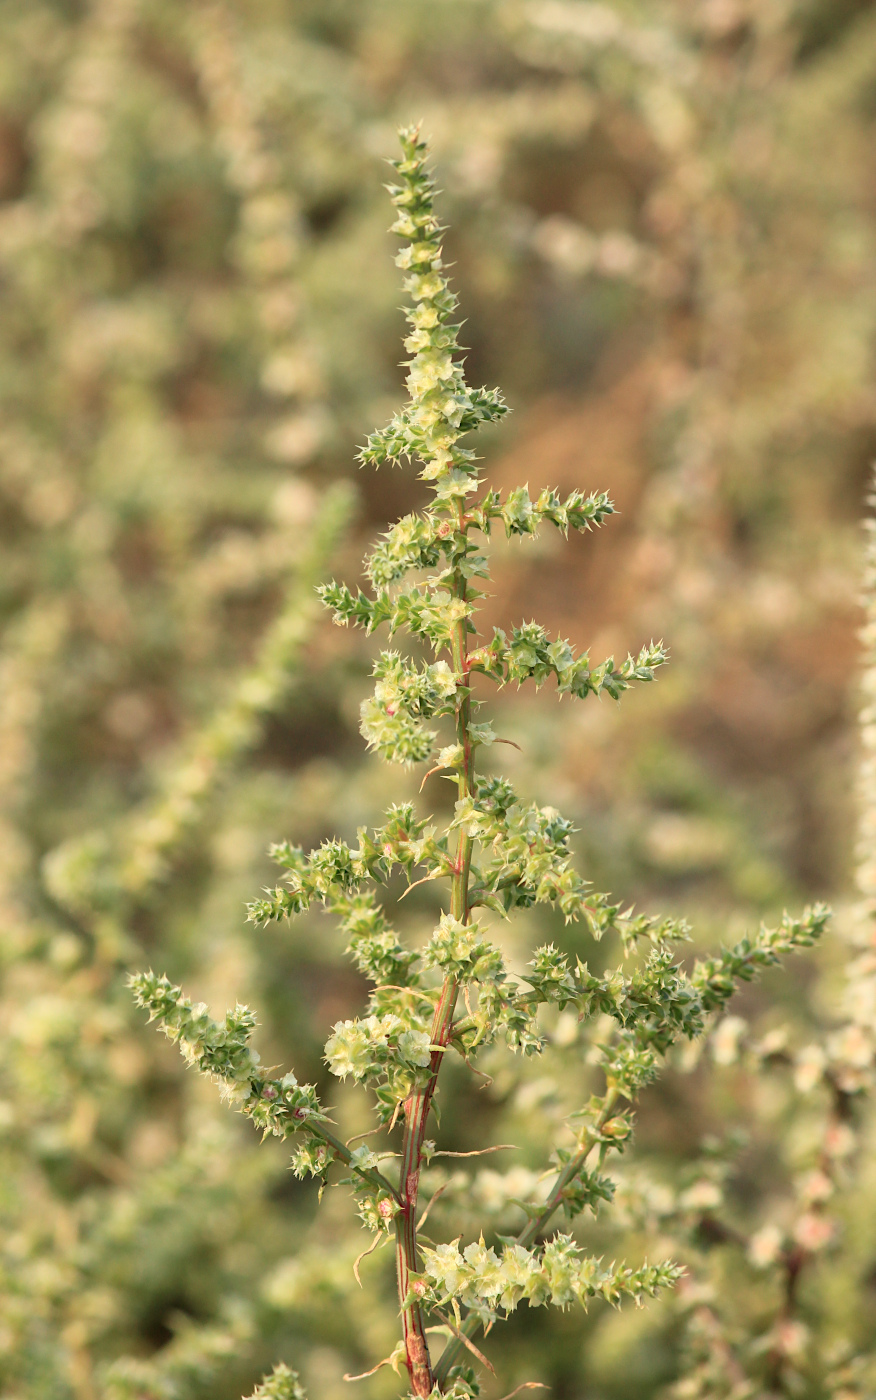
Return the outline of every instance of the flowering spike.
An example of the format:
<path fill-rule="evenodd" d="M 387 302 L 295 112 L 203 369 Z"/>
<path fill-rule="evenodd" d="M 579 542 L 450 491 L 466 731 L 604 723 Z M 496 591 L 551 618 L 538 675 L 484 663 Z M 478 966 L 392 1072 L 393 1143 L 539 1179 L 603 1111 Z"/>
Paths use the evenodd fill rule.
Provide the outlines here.
<path fill-rule="evenodd" d="M 270 1376 L 260 1383 L 248 1400 L 307 1400 L 306 1394 L 300 1383 L 297 1373 L 280 1362 L 273 1370 Z"/>

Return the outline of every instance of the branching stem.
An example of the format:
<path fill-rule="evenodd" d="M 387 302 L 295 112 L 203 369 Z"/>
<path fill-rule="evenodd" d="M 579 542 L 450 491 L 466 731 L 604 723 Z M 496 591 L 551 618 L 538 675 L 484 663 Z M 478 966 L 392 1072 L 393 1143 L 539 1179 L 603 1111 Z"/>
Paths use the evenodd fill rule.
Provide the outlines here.
<path fill-rule="evenodd" d="M 398 1202 L 401 1198 L 392 1183 L 376 1168 L 361 1167 L 353 1165 L 352 1154 L 349 1145 L 345 1143 L 320 1122 L 312 1121 L 307 1124 L 309 1133 L 321 1140 L 332 1149 L 338 1159 L 350 1167 L 364 1180 L 368 1182 L 379 1191 L 383 1190 L 389 1192 Z"/>

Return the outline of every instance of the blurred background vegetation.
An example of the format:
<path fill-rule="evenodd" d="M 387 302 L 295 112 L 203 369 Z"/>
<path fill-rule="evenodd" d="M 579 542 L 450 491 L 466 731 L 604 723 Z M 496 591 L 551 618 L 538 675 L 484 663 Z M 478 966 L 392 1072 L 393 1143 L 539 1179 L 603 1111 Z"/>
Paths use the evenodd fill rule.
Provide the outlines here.
<path fill-rule="evenodd" d="M 876 6 L 867 0 L 609 0 L 0 0 L 0 917 L 2 921 L 0 1395 L 20 1400 L 234 1400 L 280 1355 L 301 1370 L 314 1400 L 352 1394 L 340 1378 L 391 1350 L 396 1323 L 389 1255 L 363 1263 L 364 1291 L 351 1280 L 360 1241 L 347 1206 L 291 1179 L 280 1145 L 260 1147 L 134 1013 L 123 974 L 152 964 L 220 1010 L 239 996 L 259 1008 L 262 1056 L 322 1082 L 321 1047 L 331 1021 L 357 1012 L 364 991 L 326 919 L 255 932 L 242 908 L 272 876 L 268 842 L 346 835 L 418 784 L 366 758 L 356 724 L 373 648 L 317 615 L 312 584 L 333 571 L 354 579 L 366 540 L 422 498 L 414 472 L 358 473 L 354 450 L 399 402 L 401 318 L 383 182 L 397 123 L 420 119 L 433 140 L 474 382 L 500 383 L 515 413 L 487 448 L 492 483 L 609 490 L 623 514 L 593 538 L 503 545 L 489 620 L 537 618 L 601 657 L 663 635 L 674 658 L 665 679 L 615 706 L 503 696 L 500 730 L 522 746 L 502 753 L 518 787 L 574 817 L 587 874 L 626 901 L 688 911 L 705 946 L 786 904 L 827 896 L 843 910 L 852 886 L 860 523 L 874 448 Z M 699 1158 L 702 1136 L 747 1127 L 734 1207 L 754 1220 L 794 1164 L 787 1095 L 734 1073 L 682 1064 L 643 1103 L 638 1151 L 659 1177 Z M 516 1317 L 505 1344 L 504 1375 L 550 1382 L 557 1397 L 654 1395 L 678 1373 L 679 1314 L 664 1305 L 638 1316 Z M 531 1148 L 533 1168 L 556 1106 L 549 1062 L 505 1069 L 485 1091 L 452 1084 L 463 1128 L 441 1145 L 468 1149 L 467 1123 Z M 876 1323 L 876 1188 L 861 1184 L 848 1248 L 813 1295 L 811 1326 L 864 1339 Z M 744 997 L 742 1013 L 766 1027 L 830 1025 L 845 952 L 839 939 Z M 446 1229 L 467 1228 L 466 1193 L 506 1189 L 485 1169 L 450 1190 Z M 513 936 L 582 943 L 541 914 Z M 348 1133 L 360 1127 L 354 1095 L 326 1088 Z M 397 1388 L 385 1371 L 359 1390 L 381 1398 Z M 432 917 L 427 894 L 406 916 Z"/>

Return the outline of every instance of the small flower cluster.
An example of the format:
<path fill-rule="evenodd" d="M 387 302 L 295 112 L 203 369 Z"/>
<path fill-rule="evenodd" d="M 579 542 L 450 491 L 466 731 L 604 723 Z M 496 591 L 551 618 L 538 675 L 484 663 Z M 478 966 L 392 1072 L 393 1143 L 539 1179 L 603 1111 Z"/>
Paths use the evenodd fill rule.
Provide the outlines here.
<path fill-rule="evenodd" d="M 372 671 L 377 680 L 373 695 L 361 703 L 361 732 L 368 745 L 388 761 L 409 765 L 427 759 L 431 754 L 437 734 L 419 723 L 421 718 L 454 713 L 456 681 L 447 662 L 442 660 L 418 668 L 394 652 L 382 652 Z"/>
<path fill-rule="evenodd" d="M 384 911 L 377 901 L 373 889 L 355 893 L 338 892 L 332 896 L 330 906 L 333 914 L 339 919 L 341 930 L 348 938 L 347 948 L 358 968 L 368 979 L 375 983 L 406 986 L 417 981 L 416 975 L 411 973 L 412 964 L 417 961 L 417 954 L 401 944 L 397 935 L 388 925 Z"/>
<path fill-rule="evenodd" d="M 505 1244 L 500 1254 L 480 1240 L 460 1251 L 458 1242 L 423 1249 L 424 1271 L 412 1284 L 416 1294 L 439 1306 L 453 1301 L 476 1312 L 484 1324 L 495 1321 L 499 1310 L 508 1315 L 524 1300 L 535 1308 L 550 1303 L 563 1309 L 576 1302 L 586 1308 L 588 1301 L 598 1296 L 615 1305 L 627 1296 L 637 1303 L 673 1285 L 683 1272 L 672 1262 L 632 1269 L 620 1264 L 602 1268 L 599 1260 L 585 1255 L 570 1235 L 559 1234 L 535 1251 L 516 1244 Z"/>
<path fill-rule="evenodd" d="M 381 1016 L 373 1015 L 363 1019 L 347 1020 L 336 1024 L 325 1048 L 327 1062 L 332 1073 L 343 1080 L 350 1074 L 356 1082 L 378 1080 L 389 1071 L 393 1077 L 397 1101 L 402 1101 L 409 1095 L 417 1076 L 412 1071 L 429 1066 L 431 1055 L 429 1034 L 426 1030 L 414 1029 L 401 1017 L 388 1013 Z"/>
<path fill-rule="evenodd" d="M 427 642 L 436 654 L 451 646 L 455 627 L 470 617 L 473 611 L 471 604 L 457 597 L 439 582 L 430 580 L 427 584 L 394 594 L 383 588 L 378 588 L 372 598 L 360 589 L 355 596 L 347 585 L 333 582 L 321 586 L 319 593 L 324 604 L 333 610 L 335 621 L 340 625 L 354 624 L 362 627 L 369 635 L 381 624 L 387 623 L 390 636 L 405 630 Z"/>
<path fill-rule="evenodd" d="M 248 1400 L 306 1400 L 305 1392 L 300 1383 L 298 1374 L 281 1362 L 273 1370 L 270 1376 L 260 1383 Z"/>
<path fill-rule="evenodd" d="M 533 501 L 526 485 L 511 490 L 504 499 L 498 491 L 490 490 L 472 512 L 474 523 L 488 535 L 492 520 L 501 520 L 509 538 L 515 535 L 535 535 L 543 522 L 547 521 L 567 535 L 569 528 L 585 533 L 614 513 L 616 508 L 606 493 L 600 492 L 587 495 L 580 491 L 572 491 L 564 501 L 552 488 L 544 488 Z"/>
<path fill-rule="evenodd" d="M 499 491 L 488 490 L 479 502 L 471 504 L 468 513 L 472 526 L 489 537 L 493 521 L 502 521 L 507 536 L 536 535 L 543 522 L 549 522 L 566 535 L 570 527 L 584 534 L 616 511 L 607 494 L 572 491 L 564 501 L 553 489 L 545 488 L 534 501 L 525 486 L 510 491 L 504 498 Z M 477 556 L 460 550 L 460 542 L 444 515 L 436 511 L 427 510 L 421 514 L 410 514 L 397 521 L 376 545 L 366 563 L 367 574 L 372 584 L 379 588 L 386 587 L 413 571 L 437 567 L 443 553 L 449 564 L 470 568 Z"/>
<path fill-rule="evenodd" d="M 481 925 L 476 921 L 465 923 L 444 912 L 423 953 L 422 958 L 424 968 L 439 968 L 446 976 L 453 977 L 459 984 L 501 982 L 505 980 L 504 963 L 499 949 L 485 937 Z"/>

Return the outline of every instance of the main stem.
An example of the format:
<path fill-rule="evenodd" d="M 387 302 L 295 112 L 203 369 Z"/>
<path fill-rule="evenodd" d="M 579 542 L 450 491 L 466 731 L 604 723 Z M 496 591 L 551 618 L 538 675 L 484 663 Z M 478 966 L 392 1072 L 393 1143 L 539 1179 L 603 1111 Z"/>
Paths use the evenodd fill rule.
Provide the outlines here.
<path fill-rule="evenodd" d="M 402 1310 L 407 1363 L 414 1395 L 426 1397 L 433 1390 L 434 1381 L 420 1302 L 412 1295 L 410 1275 L 419 1271 L 417 1224 L 419 1181 L 426 1124 L 449 1037 L 459 990 L 457 979 L 447 976 L 444 981 L 432 1023 L 430 1073 L 426 1086 L 414 1092 L 404 1103 L 405 1123 L 399 1185 L 401 1209 L 396 1217 L 398 1291 Z M 471 711 L 467 657 L 467 620 L 463 617 L 454 626 L 452 637 L 453 668 L 464 691 L 457 706 L 457 738 L 463 750 L 464 760 L 458 781 L 460 799 L 474 795 L 474 765 L 470 729 Z M 473 839 L 460 828 L 451 885 L 451 916 L 464 923 L 469 921 L 469 881 Z M 454 597 L 466 601 L 466 579 L 459 570 L 454 574 L 452 590 Z M 458 529 L 466 531 L 461 504 L 458 511 Z"/>

